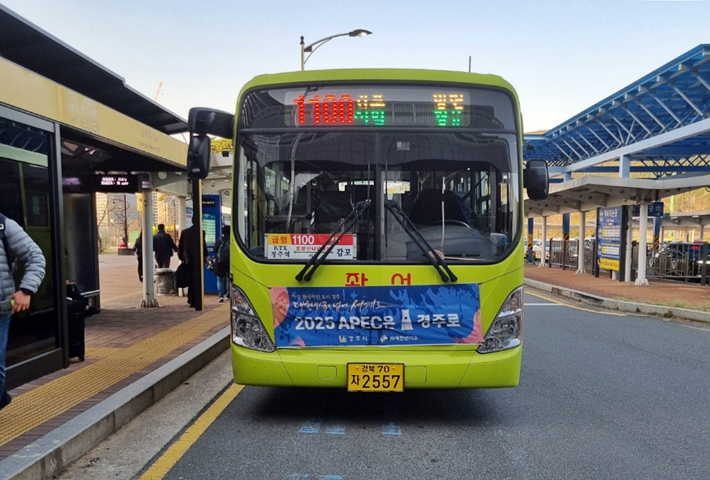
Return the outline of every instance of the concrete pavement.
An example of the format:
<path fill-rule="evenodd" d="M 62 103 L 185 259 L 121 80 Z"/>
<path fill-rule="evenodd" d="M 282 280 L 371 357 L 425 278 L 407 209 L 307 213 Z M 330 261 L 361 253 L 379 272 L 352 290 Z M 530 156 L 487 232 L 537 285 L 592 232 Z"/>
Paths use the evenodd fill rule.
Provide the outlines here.
<path fill-rule="evenodd" d="M 183 296 L 157 296 L 161 308 L 139 308 L 143 289 L 137 278 L 135 257 L 102 254 L 100 261 L 102 311 L 86 320 L 86 358 L 84 362 L 75 361 L 67 368 L 13 390 L 14 402 L 0 413 L 0 479 L 40 479 L 51 478 L 149 407 L 229 348 L 228 303 L 218 303 L 215 295 L 205 296 L 205 308 L 201 313 L 190 309 Z M 540 268 L 529 263 L 526 268 L 526 285 L 532 289 L 603 307 L 637 313 L 649 313 L 710 323 L 710 312 L 700 310 L 710 291 L 708 287 L 667 282 L 647 287 L 638 287 L 557 268 Z"/>

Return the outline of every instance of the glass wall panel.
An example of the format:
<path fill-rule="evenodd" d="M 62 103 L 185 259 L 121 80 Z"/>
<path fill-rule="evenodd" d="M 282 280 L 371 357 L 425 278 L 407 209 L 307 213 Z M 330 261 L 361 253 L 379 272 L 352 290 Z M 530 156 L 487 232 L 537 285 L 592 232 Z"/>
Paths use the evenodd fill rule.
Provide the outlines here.
<path fill-rule="evenodd" d="M 53 229 L 49 192 L 53 191 L 50 182 L 48 153 L 51 145 L 51 135 L 47 132 L 8 119 L 0 118 L 0 201 L 0 212 L 19 223 L 41 248 L 47 262 L 47 270 L 44 280 L 37 293 L 32 297 L 31 308 L 27 311 L 13 315 L 7 352 L 7 367 L 60 347 L 58 333 L 60 317 L 55 304 L 54 263 L 52 235 Z M 20 279 L 23 272 L 21 267 L 16 274 L 16 279 Z"/>

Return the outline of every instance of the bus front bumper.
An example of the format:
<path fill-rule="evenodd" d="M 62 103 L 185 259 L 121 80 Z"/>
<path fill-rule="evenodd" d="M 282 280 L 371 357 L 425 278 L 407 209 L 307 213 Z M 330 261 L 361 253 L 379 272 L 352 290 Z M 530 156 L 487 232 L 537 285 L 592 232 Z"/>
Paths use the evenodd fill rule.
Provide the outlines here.
<path fill-rule="evenodd" d="M 448 388 L 492 388 L 517 386 L 519 382 L 522 351 L 522 346 L 495 353 L 479 354 L 472 350 L 415 349 L 353 349 L 280 349 L 271 353 L 250 350 L 231 344 L 234 382 L 245 385 L 283 386 L 329 388 L 346 388 L 347 363 L 400 363 L 405 365 L 405 389 Z"/>

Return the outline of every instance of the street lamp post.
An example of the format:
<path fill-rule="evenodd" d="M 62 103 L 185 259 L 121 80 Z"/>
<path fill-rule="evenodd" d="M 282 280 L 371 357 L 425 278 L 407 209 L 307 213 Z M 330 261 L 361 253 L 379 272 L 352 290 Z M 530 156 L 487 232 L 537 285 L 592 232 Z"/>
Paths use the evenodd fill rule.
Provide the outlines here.
<path fill-rule="evenodd" d="M 301 71 L 305 70 L 305 63 L 315 50 L 332 39 L 343 36 L 356 37 L 363 37 L 372 34 L 370 31 L 362 29 L 357 29 L 349 32 L 333 35 L 319 40 L 307 46 L 305 44 L 303 35 L 300 38 L 300 67 Z M 305 53 L 310 54 L 305 58 Z"/>

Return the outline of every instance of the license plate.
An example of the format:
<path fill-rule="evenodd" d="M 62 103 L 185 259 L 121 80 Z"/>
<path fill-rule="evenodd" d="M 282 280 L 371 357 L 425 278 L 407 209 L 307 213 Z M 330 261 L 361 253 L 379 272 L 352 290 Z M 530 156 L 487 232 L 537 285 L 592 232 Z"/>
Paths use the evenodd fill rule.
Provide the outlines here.
<path fill-rule="evenodd" d="M 347 390 L 351 392 L 402 392 L 404 389 L 404 364 L 352 363 L 347 365 Z"/>

